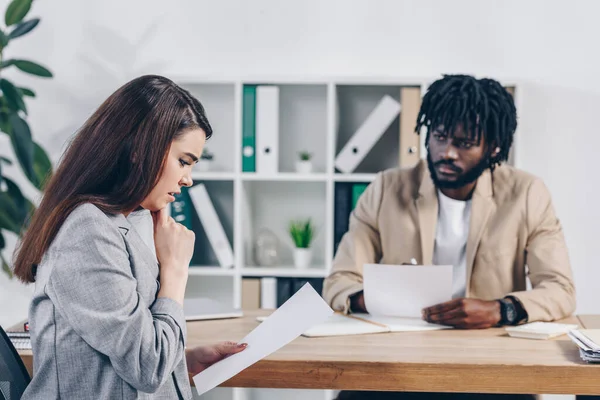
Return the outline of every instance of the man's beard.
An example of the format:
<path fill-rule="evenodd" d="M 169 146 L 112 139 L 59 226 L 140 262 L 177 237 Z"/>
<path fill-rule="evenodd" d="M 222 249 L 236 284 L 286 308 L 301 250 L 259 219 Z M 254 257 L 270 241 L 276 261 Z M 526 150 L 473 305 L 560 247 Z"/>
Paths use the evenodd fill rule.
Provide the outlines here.
<path fill-rule="evenodd" d="M 434 164 L 429 153 L 427 154 L 427 163 L 431 177 L 436 187 L 440 189 L 457 189 L 476 181 L 489 166 L 489 161 L 487 157 L 483 159 L 476 165 L 466 172 L 464 172 L 454 165 L 451 161 L 441 160 Z M 441 165 L 446 165 L 460 173 L 455 181 L 446 181 L 438 179 L 435 167 Z"/>

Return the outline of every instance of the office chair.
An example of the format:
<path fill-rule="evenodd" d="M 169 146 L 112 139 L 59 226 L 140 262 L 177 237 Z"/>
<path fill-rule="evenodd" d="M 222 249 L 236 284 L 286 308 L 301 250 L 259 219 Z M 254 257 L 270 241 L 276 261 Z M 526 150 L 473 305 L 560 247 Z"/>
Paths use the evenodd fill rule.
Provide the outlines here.
<path fill-rule="evenodd" d="M 0 400 L 19 400 L 24 392 L 31 379 L 26 368 L 12 343 L 4 330 L 0 327 Z"/>

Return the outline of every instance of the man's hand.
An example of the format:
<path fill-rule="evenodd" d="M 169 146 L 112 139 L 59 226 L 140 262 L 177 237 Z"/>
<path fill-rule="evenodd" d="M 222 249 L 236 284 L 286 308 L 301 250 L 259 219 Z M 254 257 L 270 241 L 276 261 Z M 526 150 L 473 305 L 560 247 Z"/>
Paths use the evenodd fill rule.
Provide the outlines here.
<path fill-rule="evenodd" d="M 487 301 L 476 299 L 464 298 L 460 298 L 430 307 L 423 310 L 423 319 L 428 322 L 433 323 L 451 326 L 463 329 L 483 329 L 492 327 L 497 325 L 501 319 L 500 304 L 496 301 Z"/>
<path fill-rule="evenodd" d="M 248 345 L 244 344 L 239 344 L 232 342 L 223 342 L 209 346 L 202 346 L 186 351 L 186 357 L 188 372 L 193 375 L 195 375 L 201 372 L 213 364 L 225 358 L 230 355 L 237 353 L 245 349 Z"/>
<path fill-rule="evenodd" d="M 356 294 L 351 296 L 350 299 L 350 307 L 351 311 L 355 313 L 362 312 L 366 312 L 366 308 L 364 299 L 364 295 L 363 291 L 361 291 Z"/>

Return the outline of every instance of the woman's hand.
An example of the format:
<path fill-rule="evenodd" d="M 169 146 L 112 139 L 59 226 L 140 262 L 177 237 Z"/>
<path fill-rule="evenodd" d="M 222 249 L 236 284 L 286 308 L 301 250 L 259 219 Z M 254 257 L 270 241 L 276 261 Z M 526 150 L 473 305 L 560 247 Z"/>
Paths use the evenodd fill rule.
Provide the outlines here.
<path fill-rule="evenodd" d="M 213 364 L 225 358 L 230 355 L 243 351 L 247 346 L 245 343 L 239 344 L 232 342 L 223 342 L 208 346 L 200 346 L 186 351 L 186 360 L 189 374 L 195 375 L 201 372 Z"/>
<path fill-rule="evenodd" d="M 166 215 L 166 209 L 162 209 L 152 214 L 154 229 L 154 239 L 157 257 L 160 265 L 160 278 L 161 288 L 157 297 L 168 297 L 178 302 L 183 305 L 183 300 L 188 276 L 189 264 L 193 254 L 194 248 L 195 236 L 193 232 L 177 222 L 172 218 Z"/>

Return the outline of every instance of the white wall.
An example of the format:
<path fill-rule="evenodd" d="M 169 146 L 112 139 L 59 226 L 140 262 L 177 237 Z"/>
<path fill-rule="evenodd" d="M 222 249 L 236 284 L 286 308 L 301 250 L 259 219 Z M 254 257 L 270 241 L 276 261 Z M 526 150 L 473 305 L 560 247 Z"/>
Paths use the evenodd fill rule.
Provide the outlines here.
<path fill-rule="evenodd" d="M 600 143 L 594 111 L 600 107 L 600 54 L 597 50 L 600 31 L 596 18 L 600 11 L 600 3 L 589 1 L 439 1 L 308 0 L 296 1 L 258 0 L 182 1 L 134 0 L 126 2 L 115 0 L 96 1 L 62 0 L 62 2 L 35 1 L 32 14 L 43 18 L 36 32 L 14 42 L 7 50 L 9 56 L 28 58 L 45 63 L 56 74 L 53 80 L 29 78 L 19 73 L 9 73 L 14 79 L 35 89 L 39 97 L 28 102 L 33 135 L 51 152 L 59 154 L 66 139 L 107 95 L 131 77 L 147 72 L 167 75 L 222 76 L 231 78 L 255 75 L 328 76 L 434 76 L 444 72 L 463 72 L 502 78 L 518 79 L 523 82 L 523 100 L 520 112 L 521 135 L 517 161 L 521 167 L 543 177 L 550 188 L 565 229 L 575 271 L 580 313 L 600 313 L 600 304 L 594 296 L 594 285 L 600 278 L 594 251 L 600 216 L 595 199 L 600 196 L 595 159 Z M 25 316 L 28 291 L 18 284 L 0 277 L 0 325 L 10 324 Z M 0 141 L 0 152 L 8 151 L 7 141 Z M 4 10 L 7 0 L 0 3 Z"/>

